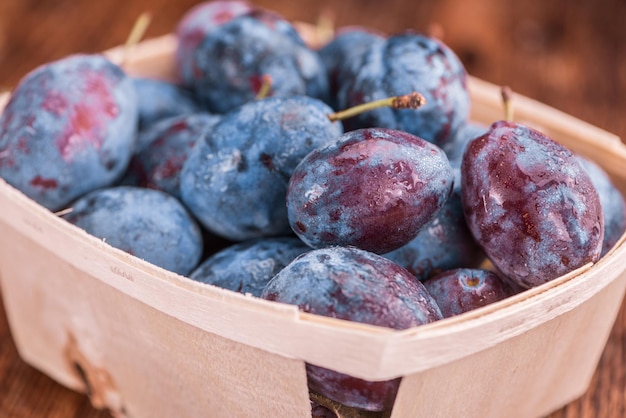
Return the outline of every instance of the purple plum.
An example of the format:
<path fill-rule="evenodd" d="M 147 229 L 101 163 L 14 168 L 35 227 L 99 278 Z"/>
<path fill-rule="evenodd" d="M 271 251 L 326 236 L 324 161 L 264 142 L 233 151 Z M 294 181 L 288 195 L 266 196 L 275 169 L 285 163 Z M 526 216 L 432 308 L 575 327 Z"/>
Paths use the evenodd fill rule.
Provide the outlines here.
<path fill-rule="evenodd" d="M 463 268 L 445 271 L 424 281 L 424 285 L 439 307 L 445 318 L 461 314 L 507 298 L 515 293 L 511 287 L 495 272 L 481 269 L 467 269 Z"/>
<path fill-rule="evenodd" d="M 309 245 L 314 248 L 338 245 L 351 245 L 380 254 L 389 252 L 404 245 L 416 237 L 420 230 L 435 217 L 450 195 L 453 185 L 453 171 L 443 151 L 435 145 L 405 132 L 381 128 L 372 128 L 347 132 L 339 138 L 309 153 L 296 168 L 290 180 L 287 193 L 287 207 L 289 222 L 294 232 Z"/>
<path fill-rule="evenodd" d="M 571 152 L 539 131 L 515 122 L 501 121 L 494 123 L 484 135 L 470 141 L 464 154 L 461 168 L 463 208 L 468 225 L 474 237 L 496 268 L 517 286 L 528 288 L 543 284 L 584 265 L 598 260 L 602 247 L 604 225 L 602 209 L 598 193 L 587 173 Z"/>

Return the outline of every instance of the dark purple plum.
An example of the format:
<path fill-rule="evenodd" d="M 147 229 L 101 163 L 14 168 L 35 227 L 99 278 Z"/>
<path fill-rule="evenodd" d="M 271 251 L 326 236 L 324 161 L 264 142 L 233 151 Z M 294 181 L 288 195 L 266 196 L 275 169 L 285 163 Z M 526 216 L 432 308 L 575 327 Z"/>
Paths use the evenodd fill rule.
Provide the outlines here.
<path fill-rule="evenodd" d="M 545 283 L 584 265 L 598 260 L 602 247 L 604 223 L 599 196 L 589 176 L 571 152 L 542 133 L 519 123 L 500 121 L 494 123 L 486 134 L 471 141 L 466 148 L 461 167 L 463 207 L 467 223 L 474 237 L 496 268 L 516 285 L 527 289 Z"/>
<path fill-rule="evenodd" d="M 228 247 L 214 254 L 199 265 L 189 276 L 193 280 L 246 294 L 259 297 L 269 280 L 299 255 L 312 249 L 296 237 L 261 238 L 238 243 Z"/>
<path fill-rule="evenodd" d="M 316 52 L 307 47 L 289 22 L 274 13 L 261 9 L 254 9 L 227 22 L 207 34 L 194 53 L 194 77 L 191 86 L 212 112 L 223 113 L 231 110 L 255 98 L 261 88 L 265 76 L 269 76 L 272 81 L 270 96 L 282 96 L 305 95 L 326 100 L 328 95 L 328 84 L 323 65 Z"/>
<path fill-rule="evenodd" d="M 138 137 L 136 150 L 132 158 L 123 184 L 150 188 L 164 191 L 176 197 L 180 197 L 180 173 L 187 157 L 194 144 L 210 132 L 222 117 L 206 113 L 195 113 L 182 116 L 177 116 L 161 120 L 155 123 L 141 132 Z"/>
<path fill-rule="evenodd" d="M 264 299 L 295 305 L 302 311 L 334 318 L 396 329 L 404 329 L 436 321 L 442 318 L 440 309 L 421 283 L 403 268 L 381 256 L 352 247 L 332 247 L 310 251 L 296 258 L 272 279 L 262 293 Z M 391 409 L 401 379 L 376 382 L 370 382 L 307 363 L 309 389 L 343 405 L 366 410 L 381 411 Z"/>
<path fill-rule="evenodd" d="M 287 210 L 290 224 L 294 232 L 305 242 L 314 248 L 338 245 L 351 245 L 380 254 L 389 252 L 406 244 L 417 236 L 420 230 L 435 217 L 450 195 L 453 184 L 453 171 L 443 151 L 435 145 L 408 133 L 384 128 L 373 128 L 348 132 L 339 138 L 309 153 L 296 168 L 289 183 L 287 195 Z"/>
<path fill-rule="evenodd" d="M 614 185 L 605 171 L 598 165 L 592 161 L 578 155 L 578 159 L 588 173 L 593 184 L 598 192 L 603 213 L 604 219 L 604 235 L 601 256 L 606 254 L 615 245 L 626 230 L 626 203 L 624 197 Z"/>
<path fill-rule="evenodd" d="M 374 44 L 383 42 L 385 38 L 382 34 L 377 33 L 368 28 L 357 26 L 340 28 L 332 40 L 318 51 L 320 57 L 326 71 L 329 85 L 329 104 L 336 110 L 341 110 L 338 105 L 337 97 L 340 87 L 346 83 L 351 82 L 360 67 L 362 57 Z"/>
<path fill-rule="evenodd" d="M 293 96 L 286 98 L 273 97 L 250 102 L 225 115 L 209 134 L 194 146 L 183 166 L 180 183 L 182 200 L 207 229 L 220 236 L 235 241 L 292 234 L 288 221 L 285 199 L 288 182 L 296 166 L 308 152 L 340 136 L 342 132 L 341 123 L 330 122 L 327 116 L 333 109 L 317 99 L 304 96 Z"/>
<path fill-rule="evenodd" d="M 62 208 L 74 199 L 92 190 L 112 184 L 122 175 L 127 166 L 133 151 L 138 114 L 137 96 L 131 80 L 122 69 L 101 55 L 73 55 L 39 67 L 25 76 L 14 91 L 0 119 L 0 177 L 48 209 L 55 210 Z"/>
<path fill-rule="evenodd" d="M 176 30 L 177 41 L 176 56 L 176 68 L 180 81 L 185 85 L 191 85 L 194 78 L 194 74 L 199 71 L 194 66 L 194 55 L 196 50 L 207 34 L 211 32 L 221 25 L 244 13 L 249 11 L 253 8 L 248 2 L 239 0 L 216 0 L 202 2 L 188 10 L 179 23 Z"/>
<path fill-rule="evenodd" d="M 192 92 L 185 88 L 167 81 L 140 77 L 134 77 L 133 81 L 138 98 L 139 128 L 141 131 L 160 120 L 172 117 L 202 112 L 203 108 L 195 98 Z"/>
<path fill-rule="evenodd" d="M 418 113 L 405 109 L 383 108 L 364 113 L 345 122 L 351 128 L 384 127 L 406 131 L 436 144 L 442 147 L 468 118 L 470 103 L 466 83 L 467 74 L 461 62 L 451 49 L 437 39 L 414 33 L 405 33 L 387 38 L 385 42 L 372 43 L 368 51 L 363 54 L 358 71 L 351 82 L 347 82 L 340 86 L 338 97 L 339 108 L 346 108 L 388 97 L 402 95 L 415 91 L 420 92 L 426 99 L 426 103 Z"/>
<path fill-rule="evenodd" d="M 507 298 L 515 293 L 509 285 L 499 276 L 494 272 L 482 269 L 467 269 L 463 268 L 445 271 L 424 281 L 424 285 L 439 307 L 445 318 L 461 314 Z"/>
<path fill-rule="evenodd" d="M 163 268 L 185 276 L 194 269 L 200 260 L 203 246 L 201 230 L 187 211 L 177 199 L 164 192 L 148 189 L 125 186 L 97 189 L 74 201 L 71 212 L 61 216 L 67 221 L 83 229 L 88 233 L 102 239 L 108 244 Z"/>
<path fill-rule="evenodd" d="M 460 184 L 453 192 L 437 215 L 415 238 L 405 245 L 391 252 L 384 254 L 385 258 L 390 259 L 408 270 L 420 280 L 425 280 L 444 271 L 459 268 L 475 268 L 481 265 L 485 258 L 483 251 L 476 242 L 467 226 L 463 211 L 460 188 Z"/>

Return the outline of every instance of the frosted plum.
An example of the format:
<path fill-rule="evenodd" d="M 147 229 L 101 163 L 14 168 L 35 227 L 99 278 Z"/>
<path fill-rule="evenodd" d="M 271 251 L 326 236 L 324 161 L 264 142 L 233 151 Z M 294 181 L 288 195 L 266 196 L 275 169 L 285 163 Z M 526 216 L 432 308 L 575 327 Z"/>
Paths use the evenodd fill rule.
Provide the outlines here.
<path fill-rule="evenodd" d="M 138 115 L 137 96 L 131 80 L 122 69 L 101 55 L 73 55 L 39 67 L 25 76 L 14 91 L 0 118 L 0 176 L 34 200 L 51 210 L 58 210 L 76 198 L 94 189 L 113 184 L 125 171 L 133 151 Z"/>
<path fill-rule="evenodd" d="M 378 255 L 352 247 L 332 247 L 309 251 L 295 259 L 272 279 L 262 293 L 264 299 L 296 305 L 302 311 L 335 318 L 396 329 L 403 329 L 435 321 L 442 318 L 439 308 L 421 283 L 402 267 Z M 369 382 L 308 363 L 307 372 L 310 390 L 350 407 L 376 411 L 388 410 L 392 406 L 401 379 L 376 382 Z"/>
<path fill-rule="evenodd" d="M 416 237 L 420 230 L 435 217 L 450 195 L 453 184 L 453 171 L 443 151 L 431 143 L 405 132 L 381 128 L 372 128 L 347 132 L 338 139 L 309 153 L 300 163 L 290 179 L 287 195 L 287 210 L 291 227 L 300 238 L 314 248 L 336 245 L 350 245 L 381 254 L 398 248 Z"/>
<path fill-rule="evenodd" d="M 512 122 L 501 121 L 493 124 L 487 133 L 471 141 L 467 146 L 461 166 L 463 208 L 468 225 L 475 238 L 495 266 L 518 286 L 528 288 L 542 284 L 588 263 L 598 261 L 602 247 L 604 224 L 599 195 L 587 173 L 569 150 L 534 129 Z"/>

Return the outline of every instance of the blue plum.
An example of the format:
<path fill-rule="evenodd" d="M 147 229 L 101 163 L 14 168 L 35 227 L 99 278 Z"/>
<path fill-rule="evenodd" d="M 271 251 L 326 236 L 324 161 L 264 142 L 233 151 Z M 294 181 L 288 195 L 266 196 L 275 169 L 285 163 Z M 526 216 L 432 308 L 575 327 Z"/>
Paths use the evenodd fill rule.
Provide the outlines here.
<path fill-rule="evenodd" d="M 264 75 L 272 78 L 271 96 L 282 96 L 305 95 L 326 100 L 328 93 L 328 84 L 323 65 L 317 54 L 305 45 L 291 24 L 279 16 L 263 9 L 255 9 L 229 21 L 207 34 L 194 53 L 194 78 L 191 85 L 212 112 L 223 113 L 233 109 L 255 98 L 261 87 Z"/>
<path fill-rule="evenodd" d="M 342 27 L 329 43 L 323 46 L 318 52 L 326 71 L 329 85 L 329 104 L 336 110 L 340 110 L 338 103 L 337 96 L 341 86 L 352 81 L 360 66 L 363 55 L 376 43 L 382 43 L 385 39 L 383 35 L 375 32 L 367 28 L 358 26 Z"/>
<path fill-rule="evenodd" d="M 195 98 L 191 91 L 178 85 L 162 80 L 140 77 L 132 78 L 138 98 L 139 125 L 139 129 L 142 130 L 148 127 L 157 121 L 171 117 L 201 112 L 203 108 Z"/>
<path fill-rule="evenodd" d="M 290 180 L 287 193 L 287 209 L 289 222 L 294 232 L 309 245 L 314 248 L 336 245 L 351 245 L 381 254 L 391 251 L 404 245 L 416 237 L 420 230 L 435 217 L 450 195 L 453 185 L 453 171 L 443 151 L 433 144 L 405 132 L 381 128 L 372 128 L 347 132 L 339 138 L 309 153 L 296 168 Z"/>
<path fill-rule="evenodd" d="M 352 247 L 332 247 L 310 251 L 298 257 L 277 274 L 268 284 L 261 295 L 265 299 L 295 305 L 302 311 L 335 318 L 396 329 L 404 329 L 432 322 L 442 318 L 440 309 L 421 283 L 403 268 L 379 255 Z M 376 382 L 367 381 L 307 363 L 309 389 L 343 405 L 367 410 L 380 411 L 391 409 L 401 379 Z"/>
<path fill-rule="evenodd" d="M 598 192 L 603 213 L 604 219 L 604 235 L 601 255 L 605 255 L 617 242 L 626 230 L 626 203 L 624 197 L 621 193 L 614 185 L 606 172 L 598 165 L 592 161 L 579 155 L 578 159 L 588 173 L 593 184 Z"/>
<path fill-rule="evenodd" d="M 214 285 L 223 288 L 259 297 L 267 284 L 275 275 L 298 256 L 312 249 L 296 237 L 289 237 L 261 238 L 235 244 L 216 253 L 204 261 L 190 274 L 190 278 L 200 282 Z"/>
<path fill-rule="evenodd" d="M 65 206 L 74 199 L 92 190 L 113 184 L 124 172 L 132 155 L 138 116 L 137 96 L 131 80 L 122 69 L 101 55 L 73 55 L 39 67 L 25 76 L 14 91 L 0 119 L 0 176 L 34 200 L 51 210 L 57 210 Z"/>
<path fill-rule="evenodd" d="M 185 276 L 194 269 L 200 260 L 203 248 L 202 233 L 195 221 L 177 199 L 164 192 L 149 189 L 125 186 L 96 189 L 75 201 L 70 212 L 61 216 L 67 221 L 83 229 L 88 233 L 102 239 L 112 246 L 166 269 Z"/>
<path fill-rule="evenodd" d="M 461 168 L 463 208 L 468 225 L 474 237 L 496 268 L 517 286 L 528 288 L 545 283 L 588 263 L 597 261 L 601 253 L 604 227 L 602 210 L 598 193 L 588 175 L 570 151 L 540 132 L 516 122 L 501 121 L 493 123 L 487 133 L 471 141 L 464 154 Z"/>
<path fill-rule="evenodd" d="M 387 38 L 385 42 L 374 42 L 363 56 L 358 70 L 352 82 L 345 83 L 340 88 L 338 96 L 338 104 L 341 109 L 384 98 L 419 91 L 426 99 L 426 105 L 417 113 L 404 109 L 383 108 L 364 113 L 344 123 L 352 128 L 383 127 L 406 131 L 442 147 L 468 118 L 470 102 L 466 84 L 467 74 L 461 62 L 451 49 L 437 39 L 414 33 L 408 32 Z"/>
<path fill-rule="evenodd" d="M 470 269 L 463 268 L 445 271 L 424 281 L 424 285 L 439 307 L 445 318 L 461 314 L 507 298 L 515 293 L 511 287 L 499 275 L 494 272 L 482 269 Z"/>
<path fill-rule="evenodd" d="M 208 136 L 195 145 L 184 164 L 180 179 L 181 197 L 184 202 L 207 229 L 220 236 L 235 241 L 271 236 L 287 235 L 292 233 L 288 220 L 285 199 L 288 182 L 296 166 L 307 153 L 327 142 L 339 137 L 342 132 L 341 123 L 329 121 L 327 116 L 333 109 L 317 99 L 304 96 L 293 96 L 286 98 L 273 97 L 250 102 L 225 115 Z"/>
<path fill-rule="evenodd" d="M 178 76 L 183 85 L 192 85 L 194 78 L 194 74 L 198 72 L 198 69 L 194 67 L 194 55 L 199 45 L 204 39 L 206 35 L 225 23 L 240 15 L 249 11 L 253 8 L 248 2 L 239 0 L 217 0 L 213 1 L 206 1 L 198 4 L 187 11 L 180 21 L 176 29 L 177 44 L 175 57 Z"/>
<path fill-rule="evenodd" d="M 180 173 L 190 151 L 196 143 L 209 133 L 222 117 L 206 113 L 194 113 L 188 115 L 176 116 L 158 121 L 141 132 L 138 137 L 136 150 L 132 158 L 123 184 L 151 188 L 164 191 L 176 197 L 180 197 Z"/>

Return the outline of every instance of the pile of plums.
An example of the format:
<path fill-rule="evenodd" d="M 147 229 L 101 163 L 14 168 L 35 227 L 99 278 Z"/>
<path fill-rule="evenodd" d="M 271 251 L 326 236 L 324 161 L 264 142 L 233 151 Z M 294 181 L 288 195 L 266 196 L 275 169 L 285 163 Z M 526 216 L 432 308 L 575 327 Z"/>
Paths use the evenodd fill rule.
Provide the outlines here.
<path fill-rule="evenodd" d="M 13 92 L 0 120 L 0 177 L 38 203 L 113 246 L 191 279 L 274 301 L 297 305 L 301 311 L 402 330 L 472 310 L 551 280 L 598 259 L 613 247 L 626 228 L 626 204 L 601 168 L 531 128 L 509 120 L 498 120 L 488 127 L 469 121 L 470 102 L 465 69 L 453 51 L 438 39 L 410 31 L 388 36 L 364 27 L 342 27 L 322 49 L 310 49 L 287 19 L 242 1 L 213 1 L 192 8 L 177 26 L 176 82 L 134 77 L 100 54 L 75 55 L 41 66 L 25 76 Z M 393 404 L 400 380 L 368 382 L 308 363 L 309 390 L 347 407 L 370 411 L 388 411 Z M 372 107 L 339 121 L 335 117 L 339 111 L 413 93 L 419 93 L 421 108 Z M 313 414 L 331 414 L 323 405 L 313 404 Z"/>

